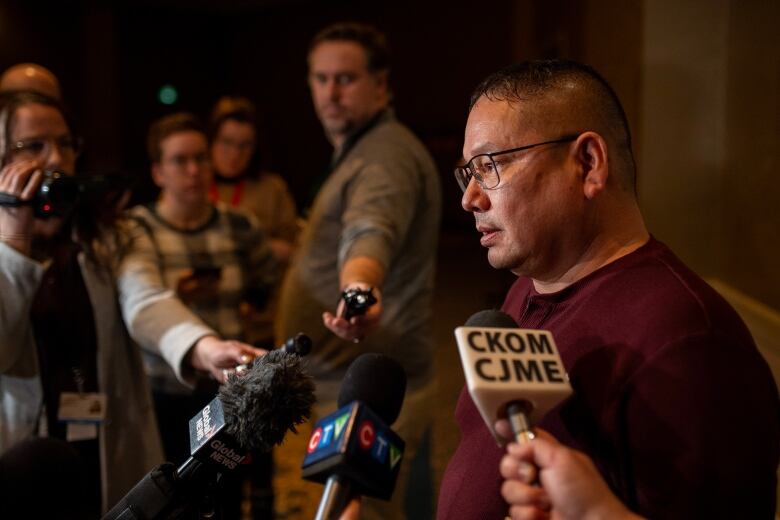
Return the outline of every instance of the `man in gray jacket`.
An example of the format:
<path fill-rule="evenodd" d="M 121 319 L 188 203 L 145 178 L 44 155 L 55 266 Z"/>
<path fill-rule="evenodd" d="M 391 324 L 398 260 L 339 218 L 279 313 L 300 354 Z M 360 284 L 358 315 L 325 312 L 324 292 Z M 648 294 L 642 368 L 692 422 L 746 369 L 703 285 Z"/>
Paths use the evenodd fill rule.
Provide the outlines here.
<path fill-rule="evenodd" d="M 314 345 L 310 367 L 316 379 L 320 415 L 333 412 L 341 381 L 349 364 L 363 352 L 381 352 L 397 360 L 404 367 L 409 381 L 401 416 L 393 426 L 406 442 L 405 461 L 392 504 L 363 505 L 364 515 L 374 511 L 383 518 L 403 518 L 404 475 L 430 422 L 430 405 L 434 391 L 432 319 L 431 305 L 440 214 L 440 187 L 435 165 L 422 143 L 396 119 L 390 106 L 388 53 L 383 35 L 373 28 L 358 24 L 335 24 L 316 35 L 309 50 L 309 83 L 315 109 L 334 151 L 330 173 L 316 197 L 298 251 L 282 290 L 278 333 L 283 338 L 300 331 L 311 335 Z M 377 301 L 364 315 L 345 319 L 342 292 L 356 289 L 370 290 Z"/>

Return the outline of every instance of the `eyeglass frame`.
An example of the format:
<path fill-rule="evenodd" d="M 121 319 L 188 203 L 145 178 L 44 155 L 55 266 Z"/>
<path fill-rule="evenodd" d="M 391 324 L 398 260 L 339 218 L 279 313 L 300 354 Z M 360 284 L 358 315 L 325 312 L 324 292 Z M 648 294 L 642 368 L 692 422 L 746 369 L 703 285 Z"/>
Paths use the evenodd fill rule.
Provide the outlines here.
<path fill-rule="evenodd" d="M 31 156 L 38 156 L 54 143 L 60 153 L 66 152 L 71 153 L 75 158 L 80 155 L 83 145 L 83 140 L 79 137 L 71 134 L 67 134 L 57 137 L 33 138 L 20 140 L 13 142 L 10 147 L 9 152 L 13 155 L 19 155 L 28 154 Z M 41 149 L 37 152 L 32 152 L 30 145 L 33 143 L 45 143 Z"/>
<path fill-rule="evenodd" d="M 239 141 L 226 138 L 216 137 L 214 140 L 214 144 L 220 146 L 231 148 L 243 152 L 252 151 L 256 146 L 255 140 L 249 141 Z"/>
<path fill-rule="evenodd" d="M 458 185 L 465 194 L 471 179 L 475 178 L 477 182 L 482 189 L 489 190 L 496 189 L 500 184 L 500 176 L 498 170 L 498 166 L 493 158 L 496 156 L 518 152 L 549 144 L 559 144 L 574 141 L 582 134 L 569 134 L 556 139 L 496 152 L 477 154 L 472 157 L 464 164 L 455 168 L 454 173 Z M 480 157 L 488 157 L 492 163 L 496 178 L 496 184 L 488 188 L 476 173 L 468 173 L 474 171 L 474 168 L 469 166 L 473 161 Z M 463 181 L 464 177 L 467 179 L 465 183 Z"/>
<path fill-rule="evenodd" d="M 179 169 L 185 169 L 190 162 L 195 162 L 199 167 L 210 164 L 211 160 L 208 152 L 201 152 L 201 153 L 186 155 L 173 155 L 173 156 L 161 159 L 160 164 L 165 163 L 174 168 Z"/>

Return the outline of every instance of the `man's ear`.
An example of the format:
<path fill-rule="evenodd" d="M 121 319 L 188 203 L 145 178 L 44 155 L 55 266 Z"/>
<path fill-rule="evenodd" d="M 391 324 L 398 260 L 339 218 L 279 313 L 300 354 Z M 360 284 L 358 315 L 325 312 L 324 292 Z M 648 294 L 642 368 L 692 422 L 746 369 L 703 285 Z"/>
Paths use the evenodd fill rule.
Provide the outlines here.
<path fill-rule="evenodd" d="M 593 199 L 606 188 L 606 184 L 609 176 L 609 165 L 608 150 L 606 142 L 601 135 L 589 131 L 581 134 L 576 141 L 576 159 L 581 168 L 582 173 L 583 193 L 587 199 Z"/>
<path fill-rule="evenodd" d="M 155 185 L 161 188 L 163 187 L 162 180 L 161 164 L 157 162 L 152 162 L 151 168 L 152 180 L 154 181 Z"/>
<path fill-rule="evenodd" d="M 387 98 L 389 95 L 389 75 L 388 71 L 380 71 L 372 74 L 373 78 L 376 83 L 380 93 L 380 97 Z"/>
<path fill-rule="evenodd" d="M 388 84 L 389 74 L 387 70 L 379 71 L 373 73 L 376 83 L 386 89 L 388 89 Z"/>

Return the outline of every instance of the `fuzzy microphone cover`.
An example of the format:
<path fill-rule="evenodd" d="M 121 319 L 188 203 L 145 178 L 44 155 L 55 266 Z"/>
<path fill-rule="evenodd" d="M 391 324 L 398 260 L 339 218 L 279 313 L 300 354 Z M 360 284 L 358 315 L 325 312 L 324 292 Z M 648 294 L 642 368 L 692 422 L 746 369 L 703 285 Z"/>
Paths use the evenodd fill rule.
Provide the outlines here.
<path fill-rule="evenodd" d="M 218 396 L 223 406 L 227 431 L 242 447 L 249 450 L 270 451 L 274 445 L 281 444 L 288 429 L 296 433 L 295 425 L 305 422 L 311 416 L 311 407 L 315 401 L 314 392 L 314 384 L 312 378 L 302 370 L 300 357 L 280 350 L 273 350 L 263 356 L 255 359 L 251 368 L 243 375 L 232 375 L 220 389 Z"/>

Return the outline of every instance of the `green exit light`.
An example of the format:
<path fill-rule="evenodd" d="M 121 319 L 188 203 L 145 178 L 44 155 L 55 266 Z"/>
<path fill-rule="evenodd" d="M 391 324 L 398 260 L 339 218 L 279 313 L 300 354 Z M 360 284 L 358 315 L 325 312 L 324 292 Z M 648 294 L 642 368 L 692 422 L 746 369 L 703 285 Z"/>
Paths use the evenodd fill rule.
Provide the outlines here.
<path fill-rule="evenodd" d="M 178 93 L 175 87 L 168 84 L 161 87 L 158 93 L 158 98 L 161 103 L 167 105 L 171 105 L 175 103 L 178 98 Z"/>

